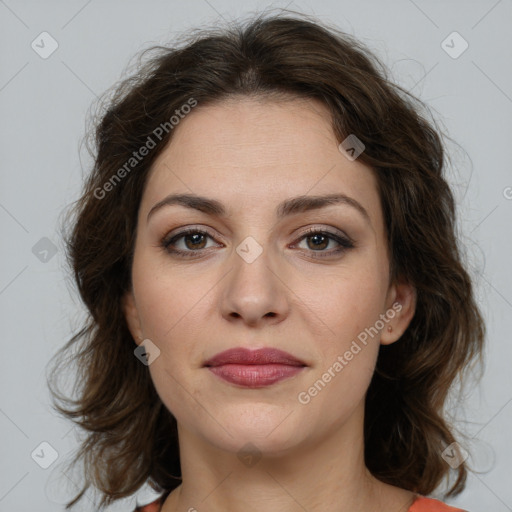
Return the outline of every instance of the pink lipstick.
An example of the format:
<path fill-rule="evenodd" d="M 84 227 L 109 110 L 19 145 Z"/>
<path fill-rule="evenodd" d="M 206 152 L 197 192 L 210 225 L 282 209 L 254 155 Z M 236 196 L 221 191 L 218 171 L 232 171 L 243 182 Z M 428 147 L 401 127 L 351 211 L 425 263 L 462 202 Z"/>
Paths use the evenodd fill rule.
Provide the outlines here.
<path fill-rule="evenodd" d="M 208 360 L 204 365 L 213 373 L 219 377 L 231 383 L 246 387 L 253 388 L 265 387 L 297 374 L 305 367 L 305 363 L 288 353 L 277 349 L 267 348 L 252 350 L 244 348 L 234 348 L 220 353 Z"/>

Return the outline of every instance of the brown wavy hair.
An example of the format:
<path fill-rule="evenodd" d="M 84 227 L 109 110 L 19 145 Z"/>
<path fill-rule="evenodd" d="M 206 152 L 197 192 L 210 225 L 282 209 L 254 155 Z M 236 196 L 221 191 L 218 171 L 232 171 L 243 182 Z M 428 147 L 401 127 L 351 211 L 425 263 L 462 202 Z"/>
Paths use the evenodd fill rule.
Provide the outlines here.
<path fill-rule="evenodd" d="M 188 33 L 174 47 L 156 46 L 142 52 L 137 72 L 119 82 L 103 99 L 104 105 L 94 124 L 94 166 L 86 180 L 83 194 L 68 214 L 63 233 L 72 274 L 89 315 L 83 325 L 58 353 L 49 383 L 55 409 L 87 433 L 71 464 L 82 461 L 86 480 L 80 492 L 65 508 L 72 507 L 91 485 L 102 493 L 101 507 L 135 493 L 146 481 L 159 490 L 172 491 L 181 481 L 176 421 L 157 395 L 147 367 L 134 356 L 135 345 L 122 310 L 122 296 L 131 288 L 131 268 L 138 210 L 149 170 L 155 159 L 172 138 L 171 128 L 155 147 L 105 193 L 105 185 L 145 143 L 159 125 L 166 122 L 192 98 L 200 105 L 214 104 L 234 95 L 275 98 L 317 98 L 331 111 L 333 130 L 339 142 L 354 133 L 367 147 L 358 158 L 376 173 L 389 246 L 391 280 L 403 279 L 413 285 L 417 293 L 416 312 L 400 342 L 380 347 L 376 370 L 367 393 L 364 429 L 366 467 L 381 481 L 425 495 L 432 493 L 451 472 L 455 480 L 445 495 L 455 495 L 463 491 L 468 469 L 465 462 L 452 471 L 440 455 L 444 448 L 456 440 L 445 407 L 449 391 L 482 356 L 485 327 L 475 300 L 471 281 L 458 246 L 454 197 L 444 176 L 447 160 L 443 139 L 435 121 L 426 119 L 424 104 L 390 80 L 383 64 L 355 38 L 308 16 L 288 11 L 275 14 L 263 13 L 221 28 L 202 28 Z M 74 363 L 74 399 L 60 392 L 53 381 Z"/>

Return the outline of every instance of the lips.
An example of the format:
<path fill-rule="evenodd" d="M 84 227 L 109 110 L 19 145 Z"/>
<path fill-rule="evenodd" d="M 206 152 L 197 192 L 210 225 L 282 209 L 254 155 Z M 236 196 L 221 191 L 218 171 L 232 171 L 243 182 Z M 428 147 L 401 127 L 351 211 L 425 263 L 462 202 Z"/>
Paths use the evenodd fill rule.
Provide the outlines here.
<path fill-rule="evenodd" d="M 214 367 L 227 364 L 255 365 L 278 364 L 296 366 L 305 366 L 305 363 L 286 352 L 277 349 L 267 348 L 253 350 L 242 348 L 236 348 L 227 350 L 216 355 L 206 362 L 204 366 Z"/>
<path fill-rule="evenodd" d="M 234 348 L 220 353 L 211 358 L 204 364 L 212 373 L 228 382 L 245 387 L 255 388 L 267 386 L 295 375 L 301 371 L 307 364 L 288 353 L 277 349 L 267 348 L 252 350 L 241 348 Z"/>

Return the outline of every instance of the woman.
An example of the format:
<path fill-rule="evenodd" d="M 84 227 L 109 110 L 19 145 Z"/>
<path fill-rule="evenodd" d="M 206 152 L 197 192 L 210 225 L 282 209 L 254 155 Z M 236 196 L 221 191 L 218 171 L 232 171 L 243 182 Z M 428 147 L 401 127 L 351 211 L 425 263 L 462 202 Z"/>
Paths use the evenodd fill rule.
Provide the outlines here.
<path fill-rule="evenodd" d="M 90 313 L 89 323 L 65 345 L 62 355 L 80 345 L 76 356 L 81 385 L 75 401 L 54 391 L 56 409 L 90 432 L 75 457 L 83 460 L 88 482 L 67 508 L 76 503 L 91 484 L 102 492 L 101 506 L 135 493 L 146 480 L 163 495 L 140 511 L 330 510 L 335 511 L 455 511 L 452 507 L 427 497 L 452 475 L 446 495 L 461 493 L 468 473 L 463 451 L 443 413 L 450 387 L 481 354 L 485 328 L 456 244 L 454 199 L 445 179 L 442 140 L 410 95 L 388 81 L 378 60 L 353 38 L 301 16 L 260 16 L 228 29 L 198 32 L 178 48 L 160 48 L 138 74 L 122 82 L 97 125 L 95 164 L 70 225 L 69 256 L 79 290 Z"/>

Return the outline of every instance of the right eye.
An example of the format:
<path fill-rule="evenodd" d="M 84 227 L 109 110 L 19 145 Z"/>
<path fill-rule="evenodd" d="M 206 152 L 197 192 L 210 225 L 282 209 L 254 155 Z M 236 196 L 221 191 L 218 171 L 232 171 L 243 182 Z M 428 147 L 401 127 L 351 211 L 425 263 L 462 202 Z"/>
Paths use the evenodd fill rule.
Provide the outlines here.
<path fill-rule="evenodd" d="M 189 257 L 197 256 L 197 253 L 207 248 L 205 245 L 207 238 L 214 238 L 206 231 L 195 228 L 189 228 L 178 233 L 174 234 L 170 237 L 166 236 L 161 242 L 161 245 L 166 251 L 179 257 Z M 182 248 L 176 248 L 179 242 L 183 242 Z"/>

